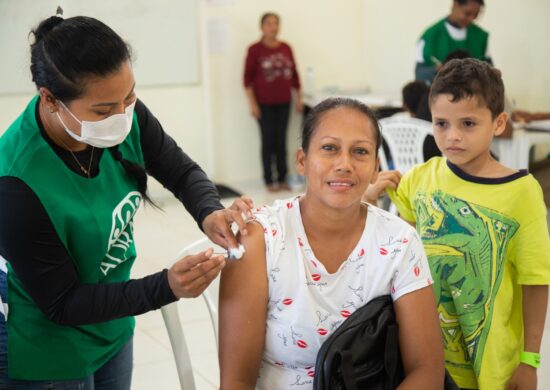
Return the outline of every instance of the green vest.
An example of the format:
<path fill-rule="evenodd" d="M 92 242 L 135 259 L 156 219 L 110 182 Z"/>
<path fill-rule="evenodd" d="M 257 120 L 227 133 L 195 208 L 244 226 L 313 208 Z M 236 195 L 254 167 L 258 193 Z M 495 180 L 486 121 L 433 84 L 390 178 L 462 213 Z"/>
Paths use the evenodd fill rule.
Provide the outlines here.
<path fill-rule="evenodd" d="M 135 180 L 127 175 L 120 163 L 115 161 L 106 149 L 102 156 L 97 177 L 87 179 L 70 170 L 42 137 L 35 116 L 35 107 L 39 97 L 34 97 L 24 112 L 8 129 L 0 139 L 0 176 L 10 176 L 19 178 L 31 188 L 41 201 L 58 235 L 73 261 L 82 284 L 114 283 L 129 280 L 130 271 L 136 255 L 132 225 L 133 217 L 142 201 Z M 133 334 L 135 321 L 132 316 L 96 324 L 79 326 L 68 326 L 58 325 L 49 320 L 28 295 L 19 279 L 9 264 L 10 258 L 8 262 L 8 366 L 10 378 L 29 380 L 63 380 L 83 378 L 93 373 L 117 353 Z M 131 133 L 118 148 L 126 159 L 144 165 L 137 120 L 135 113 Z"/>
<path fill-rule="evenodd" d="M 436 65 L 432 57 L 433 56 L 442 63 L 450 53 L 460 49 L 465 50 L 469 53 L 471 57 L 482 60 L 487 60 L 486 53 L 488 41 L 488 33 L 473 23 L 468 26 L 465 40 L 456 40 L 451 37 L 445 25 L 446 18 L 433 25 L 425 31 L 421 38 L 425 43 L 423 54 L 425 64 L 431 66 Z"/>

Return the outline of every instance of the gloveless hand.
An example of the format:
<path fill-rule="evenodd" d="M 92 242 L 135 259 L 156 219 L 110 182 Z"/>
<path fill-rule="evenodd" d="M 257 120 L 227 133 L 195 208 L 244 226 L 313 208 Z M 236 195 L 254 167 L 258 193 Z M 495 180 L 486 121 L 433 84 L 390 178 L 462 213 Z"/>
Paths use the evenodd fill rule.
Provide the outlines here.
<path fill-rule="evenodd" d="M 179 260 L 171 266 L 168 272 L 168 282 L 172 291 L 177 298 L 191 298 L 198 297 L 218 275 L 225 264 L 225 258 L 219 255 L 213 256 L 213 249 L 208 250 L 195 255 L 189 255 Z"/>
<path fill-rule="evenodd" d="M 519 364 L 512 376 L 507 385 L 506 390 L 537 390 L 537 373 L 536 368 L 523 364 Z"/>
<path fill-rule="evenodd" d="M 238 247 L 238 242 L 231 228 L 232 222 L 236 223 L 240 234 L 245 235 L 247 234 L 245 218 L 252 218 L 253 201 L 248 196 L 242 196 L 235 200 L 231 206 L 225 209 L 214 211 L 205 218 L 202 224 L 203 230 L 210 240 L 226 249 Z"/>

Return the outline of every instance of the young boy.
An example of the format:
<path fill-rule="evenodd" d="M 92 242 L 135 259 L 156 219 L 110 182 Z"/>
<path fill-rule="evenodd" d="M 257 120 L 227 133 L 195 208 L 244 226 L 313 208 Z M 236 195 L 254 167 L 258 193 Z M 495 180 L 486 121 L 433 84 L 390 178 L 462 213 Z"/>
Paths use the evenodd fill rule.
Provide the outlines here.
<path fill-rule="evenodd" d="M 429 100 L 432 113 L 435 141 L 445 157 L 437 157 L 412 169 L 400 179 L 398 173 L 386 173 L 385 181 L 388 192 L 404 219 L 415 225 L 423 241 L 430 263 L 445 348 L 446 366 L 460 388 L 477 389 L 536 389 L 540 347 L 546 313 L 550 280 L 550 243 L 542 191 L 535 179 L 525 170 L 517 171 L 502 165 L 490 155 L 492 137 L 504 132 L 508 116 L 504 111 L 504 88 L 500 72 L 486 63 L 473 59 L 451 60 L 442 67 L 432 84 Z"/>

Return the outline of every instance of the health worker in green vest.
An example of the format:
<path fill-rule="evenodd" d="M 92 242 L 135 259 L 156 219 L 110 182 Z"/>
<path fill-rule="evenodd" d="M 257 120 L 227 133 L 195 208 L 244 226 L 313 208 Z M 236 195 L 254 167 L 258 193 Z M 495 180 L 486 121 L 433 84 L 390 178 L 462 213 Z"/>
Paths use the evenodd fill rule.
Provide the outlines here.
<path fill-rule="evenodd" d="M 415 78 L 431 83 L 439 67 L 455 52 L 466 53 L 466 56 L 486 61 L 492 63 L 488 48 L 488 33 L 480 27 L 474 23 L 485 4 L 483 0 L 454 0 L 450 14 L 427 29 L 422 35 L 417 43 L 416 52 Z"/>
<path fill-rule="evenodd" d="M 55 15 L 42 21 L 32 32 L 30 72 L 38 91 L 0 139 L 0 388 L 43 389 L 130 389 L 132 370 L 132 341 L 135 316 L 183 298 L 198 296 L 219 273 L 225 263 L 224 257 L 213 255 L 212 249 L 180 260 L 171 267 L 141 279 L 130 279 L 130 271 L 136 257 L 133 230 L 133 218 L 141 203 L 150 201 L 146 194 L 147 173 L 152 175 L 179 199 L 211 240 L 228 249 L 239 245 L 229 227 L 234 221 L 246 235 L 242 216 L 253 206 L 248 198 L 239 198 L 228 210 L 221 205 L 216 187 L 197 164 L 182 151 L 136 94 L 129 46 L 112 29 L 96 19 L 80 16 L 65 19 Z"/>

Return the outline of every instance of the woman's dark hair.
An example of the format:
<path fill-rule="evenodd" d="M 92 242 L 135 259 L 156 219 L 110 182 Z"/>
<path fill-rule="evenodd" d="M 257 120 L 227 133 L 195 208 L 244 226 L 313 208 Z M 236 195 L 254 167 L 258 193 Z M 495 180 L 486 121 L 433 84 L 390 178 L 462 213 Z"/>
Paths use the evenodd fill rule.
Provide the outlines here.
<path fill-rule="evenodd" d="M 124 62 L 131 59 L 131 53 L 128 45 L 108 26 L 96 19 L 88 17 L 80 16 L 64 19 L 58 16 L 53 16 L 41 22 L 32 32 L 35 38 L 31 46 L 31 64 L 30 68 L 33 81 L 38 88 L 47 87 L 55 97 L 66 103 L 81 96 L 85 92 L 86 81 L 93 77 L 101 77 L 109 75 L 119 70 Z"/>
<path fill-rule="evenodd" d="M 138 190 L 146 202 L 158 209 L 161 208 L 151 200 L 147 193 L 147 175 L 145 171 L 139 164 L 135 163 L 123 158 L 122 153 L 118 150 L 118 145 L 113 147 L 109 148 L 111 154 L 116 161 L 120 162 L 128 175 L 134 178 L 137 182 Z"/>
<path fill-rule="evenodd" d="M 85 93 L 87 81 L 91 78 L 108 76 L 119 70 L 125 61 L 131 60 L 131 49 L 116 32 L 100 21 L 91 17 L 79 16 L 64 19 L 58 16 L 53 16 L 44 20 L 31 32 L 34 36 L 34 41 L 31 45 L 31 64 L 30 68 L 33 81 L 37 88 L 45 87 L 58 99 L 66 104 L 71 101 L 80 97 Z M 141 166 L 124 159 L 118 149 L 110 148 L 113 155 L 124 167 L 126 172 L 137 181 L 138 188 L 144 199 L 152 203 L 146 193 L 147 185 L 147 175 Z M 58 8 L 58 14 L 63 12 Z"/>
<path fill-rule="evenodd" d="M 465 59 L 454 59 L 445 64 L 438 72 L 430 88 L 429 103 L 431 105 L 436 97 L 443 94 L 448 94 L 452 96 L 451 102 L 457 102 L 466 98 L 476 97 L 479 103 L 485 106 L 491 111 L 493 120 L 504 111 L 504 86 L 500 71 L 486 62 L 471 58 Z"/>
<path fill-rule="evenodd" d="M 260 20 L 260 26 L 262 26 L 266 20 L 266 19 L 270 17 L 275 17 L 279 22 L 280 20 L 280 19 L 279 15 L 273 12 L 267 12 L 263 14 Z"/>
<path fill-rule="evenodd" d="M 329 111 L 342 107 L 358 111 L 366 116 L 370 121 L 375 132 L 376 142 L 376 155 L 378 155 L 378 150 L 381 145 L 381 133 L 378 121 L 372 110 L 366 105 L 354 99 L 336 97 L 338 98 L 329 98 L 323 101 L 311 109 L 304 122 L 303 127 L 301 148 L 307 153 L 312 136 L 319 124 L 323 115 Z"/>

